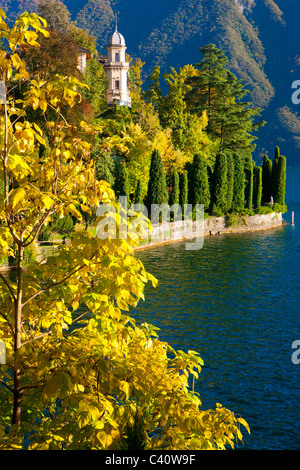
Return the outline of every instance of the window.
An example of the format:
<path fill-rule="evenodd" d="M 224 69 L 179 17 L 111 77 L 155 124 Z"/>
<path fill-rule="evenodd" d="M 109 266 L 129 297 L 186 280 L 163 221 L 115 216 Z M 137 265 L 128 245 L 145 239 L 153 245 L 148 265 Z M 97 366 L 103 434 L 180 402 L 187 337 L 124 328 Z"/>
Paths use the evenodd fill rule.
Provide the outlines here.
<path fill-rule="evenodd" d="M 117 53 L 115 55 L 115 62 L 120 62 L 120 55 L 121 54 Z"/>
<path fill-rule="evenodd" d="M 120 82 L 121 81 L 117 80 L 115 82 L 115 88 L 118 89 L 120 88 Z"/>

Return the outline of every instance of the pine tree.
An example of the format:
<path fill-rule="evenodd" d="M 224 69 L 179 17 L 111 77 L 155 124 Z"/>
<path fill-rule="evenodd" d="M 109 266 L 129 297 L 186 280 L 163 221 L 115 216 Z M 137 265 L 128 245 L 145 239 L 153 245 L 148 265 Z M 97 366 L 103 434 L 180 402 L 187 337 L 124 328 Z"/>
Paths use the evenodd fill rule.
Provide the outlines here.
<path fill-rule="evenodd" d="M 209 208 L 210 202 L 210 192 L 209 185 L 207 168 L 207 164 L 205 159 L 202 155 L 196 154 L 193 159 L 192 176 L 192 188 L 191 186 L 192 202 L 193 208 L 198 204 L 203 204 L 205 210 Z"/>
<path fill-rule="evenodd" d="M 159 151 L 155 150 L 152 152 L 151 159 L 149 177 L 148 189 L 145 204 L 148 210 L 149 216 L 151 212 L 151 203 L 159 206 L 163 204 L 168 204 L 168 195 L 166 183 L 166 178 L 163 163 Z"/>
<path fill-rule="evenodd" d="M 262 202 L 263 204 L 268 203 L 270 203 L 272 194 L 272 162 L 267 155 L 264 155 L 262 166 Z"/>
<path fill-rule="evenodd" d="M 253 170 L 253 201 L 254 209 L 257 209 L 261 207 L 262 197 L 262 167 L 258 166 L 255 166 Z"/>
<path fill-rule="evenodd" d="M 261 109 L 254 107 L 243 99 L 248 92 L 244 87 L 242 80 L 238 79 L 233 73 L 228 70 L 229 62 L 224 53 L 213 44 L 209 44 L 199 49 L 203 56 L 201 62 L 195 65 L 199 72 L 196 76 L 190 77 L 188 82 L 191 87 L 187 94 L 188 109 L 200 116 L 206 109 L 208 117 L 208 125 L 206 130 L 210 138 L 219 142 L 221 151 L 227 149 L 237 152 L 242 156 L 250 155 L 255 146 L 253 142 L 257 138 L 251 134 L 256 129 L 266 123 L 262 121 L 254 123 L 254 118 L 260 115 Z"/>
<path fill-rule="evenodd" d="M 212 203 L 212 207 L 214 211 L 219 211 L 222 213 L 226 212 L 228 203 L 227 198 L 228 191 L 227 190 L 227 159 L 225 153 L 219 153 L 216 157 L 215 165 L 213 175 L 213 182 Z"/>
<path fill-rule="evenodd" d="M 240 212 L 244 209 L 245 195 L 245 181 L 244 166 L 241 158 L 236 154 L 234 154 L 234 180 L 233 197 L 232 208 L 234 212 Z"/>

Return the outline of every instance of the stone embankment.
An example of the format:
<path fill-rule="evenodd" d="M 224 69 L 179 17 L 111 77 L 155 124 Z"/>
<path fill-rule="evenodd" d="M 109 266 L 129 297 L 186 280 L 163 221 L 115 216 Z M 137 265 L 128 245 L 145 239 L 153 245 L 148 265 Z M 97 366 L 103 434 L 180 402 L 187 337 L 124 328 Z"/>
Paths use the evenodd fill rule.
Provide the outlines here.
<path fill-rule="evenodd" d="M 197 238 L 199 240 L 204 237 L 232 233 L 243 233 L 270 229 L 282 226 L 285 222 L 283 221 L 282 214 L 274 212 L 270 214 L 258 214 L 253 216 L 221 217 L 210 217 L 204 220 L 202 223 L 178 221 L 173 223 L 165 223 L 153 226 L 153 231 L 148 240 L 144 240 L 136 250 L 144 249 L 150 247 L 174 242 L 182 240 L 189 240 Z"/>

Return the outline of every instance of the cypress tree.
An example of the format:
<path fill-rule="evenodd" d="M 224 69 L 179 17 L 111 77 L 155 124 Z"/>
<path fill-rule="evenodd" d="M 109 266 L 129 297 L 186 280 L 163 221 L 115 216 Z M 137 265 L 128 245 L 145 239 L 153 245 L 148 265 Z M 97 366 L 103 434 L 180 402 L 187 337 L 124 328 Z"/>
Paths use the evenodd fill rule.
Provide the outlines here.
<path fill-rule="evenodd" d="M 253 199 L 254 209 L 257 209 L 261 207 L 262 195 L 262 167 L 258 166 L 260 167 L 255 166 L 253 170 Z"/>
<path fill-rule="evenodd" d="M 177 204 L 179 204 L 179 176 L 176 168 L 175 167 L 171 175 L 171 186 L 170 201 L 170 205 Z"/>
<path fill-rule="evenodd" d="M 171 190 L 169 198 L 169 202 L 170 206 L 175 205 L 179 205 L 179 176 L 177 171 L 175 167 L 172 172 L 170 180 L 171 186 Z M 172 211 L 174 220 L 175 220 L 177 215 L 177 211 Z"/>
<path fill-rule="evenodd" d="M 263 204 L 268 203 L 270 203 L 272 194 L 272 162 L 267 155 L 264 155 L 262 166 L 262 202 Z"/>
<path fill-rule="evenodd" d="M 184 206 L 188 204 L 188 174 L 187 170 L 184 170 L 179 176 L 179 202 L 181 206 L 182 210 L 183 217 L 184 219 Z"/>
<path fill-rule="evenodd" d="M 130 190 L 129 179 L 128 170 L 126 166 L 124 161 L 122 161 L 119 159 L 116 164 L 115 169 L 115 181 L 114 188 L 116 196 L 116 197 L 125 196 L 127 197 L 127 201 L 129 202 Z"/>
<path fill-rule="evenodd" d="M 143 203 L 142 192 L 142 184 L 141 179 L 138 179 L 135 194 L 134 203 L 137 204 L 141 204 Z"/>
<path fill-rule="evenodd" d="M 234 177 L 233 196 L 232 207 L 233 211 L 237 212 L 241 212 L 244 208 L 245 194 L 245 181 L 244 166 L 242 161 L 236 153 L 234 156 Z"/>
<path fill-rule="evenodd" d="M 278 171 L 278 163 L 280 155 L 280 150 L 278 146 L 276 146 L 275 151 L 272 167 L 272 194 L 274 202 L 276 197 L 275 195 L 277 191 Z"/>
<path fill-rule="evenodd" d="M 210 204 L 210 195 L 208 175 L 207 168 L 207 164 L 204 157 L 198 154 L 194 156 L 193 162 L 192 185 L 192 202 L 193 208 L 198 204 L 204 204 L 204 209 L 208 209 Z"/>
<path fill-rule="evenodd" d="M 245 171 L 245 205 L 246 208 L 251 210 L 252 209 L 253 199 L 253 163 L 252 156 L 250 155 L 246 157 L 244 169 Z"/>
<path fill-rule="evenodd" d="M 286 157 L 280 155 L 277 161 L 277 166 L 276 177 L 274 183 L 274 203 L 277 203 L 281 205 L 285 205 L 285 201 L 286 179 Z"/>
<path fill-rule="evenodd" d="M 212 202 L 212 206 L 215 210 L 220 211 L 223 213 L 226 211 L 228 203 L 227 202 L 227 192 L 228 194 L 227 185 L 227 159 L 225 153 L 218 153 L 216 158 L 213 175 L 213 185 Z"/>
<path fill-rule="evenodd" d="M 230 211 L 232 207 L 233 198 L 234 180 L 234 161 L 232 153 L 231 152 L 227 154 L 227 211 Z"/>
<path fill-rule="evenodd" d="M 146 199 L 145 203 L 149 214 L 151 213 L 151 204 L 160 205 L 164 204 L 168 204 L 168 195 L 166 183 L 166 178 L 163 163 L 159 151 L 155 149 L 152 153 L 151 158 L 148 187 Z"/>

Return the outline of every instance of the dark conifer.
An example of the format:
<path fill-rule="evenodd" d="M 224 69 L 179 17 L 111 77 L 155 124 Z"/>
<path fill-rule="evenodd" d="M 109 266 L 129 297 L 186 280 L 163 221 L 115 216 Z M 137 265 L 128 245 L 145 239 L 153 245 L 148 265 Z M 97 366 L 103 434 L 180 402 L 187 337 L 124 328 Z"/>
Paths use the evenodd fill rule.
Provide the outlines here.
<path fill-rule="evenodd" d="M 255 166 L 253 170 L 253 201 L 254 209 L 257 209 L 261 207 L 262 195 L 262 167 L 258 166 L 259 167 Z"/>
<path fill-rule="evenodd" d="M 275 151 L 272 167 L 272 194 L 274 202 L 276 197 L 275 194 L 277 190 L 278 172 L 278 163 L 280 155 L 280 150 L 278 146 L 276 146 Z"/>
<path fill-rule="evenodd" d="M 227 159 L 225 153 L 219 153 L 216 158 L 213 175 L 213 191 L 212 196 L 212 205 L 217 211 L 221 211 L 222 213 L 226 212 L 227 208 L 227 196 L 228 192 L 227 185 Z"/>
<path fill-rule="evenodd" d="M 232 208 L 234 212 L 240 212 L 244 209 L 245 193 L 245 181 L 244 166 L 242 161 L 240 157 L 236 154 L 234 154 L 234 184 L 233 197 Z"/>
<path fill-rule="evenodd" d="M 169 201 L 170 205 L 179 204 L 179 176 L 176 168 L 173 169 L 171 176 L 171 188 L 170 197 Z"/>
<path fill-rule="evenodd" d="M 263 204 L 268 203 L 270 203 L 272 194 L 272 162 L 267 155 L 264 155 L 262 166 L 262 202 Z"/>
<path fill-rule="evenodd" d="M 163 163 L 160 154 L 158 150 L 154 150 L 151 156 L 151 160 L 149 178 L 148 189 L 146 199 L 145 201 L 149 216 L 150 216 L 151 212 L 151 203 L 159 206 L 163 204 L 168 204 L 168 195 L 166 183 L 166 178 Z"/>
<path fill-rule="evenodd" d="M 246 208 L 251 210 L 252 209 L 253 201 L 253 163 L 252 156 L 248 155 L 245 160 L 244 168 L 245 174 L 245 206 Z"/>
<path fill-rule="evenodd" d="M 182 209 L 183 218 L 185 212 L 184 210 L 186 205 L 188 204 L 188 174 L 187 170 L 184 170 L 179 176 L 179 203 Z"/>
<path fill-rule="evenodd" d="M 143 203 L 142 190 L 142 184 L 141 179 L 138 179 L 135 194 L 134 203 L 137 204 L 141 204 Z"/>
<path fill-rule="evenodd" d="M 130 190 L 129 179 L 128 170 L 124 161 L 118 159 L 116 164 L 115 167 L 115 178 L 114 189 L 117 199 L 121 196 L 126 196 L 127 198 L 128 204 L 129 202 Z"/>
<path fill-rule="evenodd" d="M 233 155 L 230 151 L 227 155 L 227 211 L 230 211 L 232 207 L 233 198 L 234 182 L 234 162 Z"/>
<path fill-rule="evenodd" d="M 169 202 L 170 206 L 174 206 L 179 205 L 179 176 L 176 168 L 174 168 L 170 176 L 170 183 L 171 187 L 170 188 Z M 171 214 L 171 218 L 176 219 L 178 212 L 179 211 L 175 209 L 175 207 Z"/>
<path fill-rule="evenodd" d="M 283 206 L 285 205 L 285 201 L 286 179 L 286 157 L 280 155 L 277 161 L 277 166 L 276 177 L 274 183 L 274 203 L 277 203 Z"/>
<path fill-rule="evenodd" d="M 192 204 L 194 208 L 198 204 L 203 204 L 205 210 L 209 208 L 210 202 L 210 193 L 208 175 L 207 168 L 207 164 L 205 159 L 203 156 L 196 154 L 193 160 L 192 185 Z"/>

